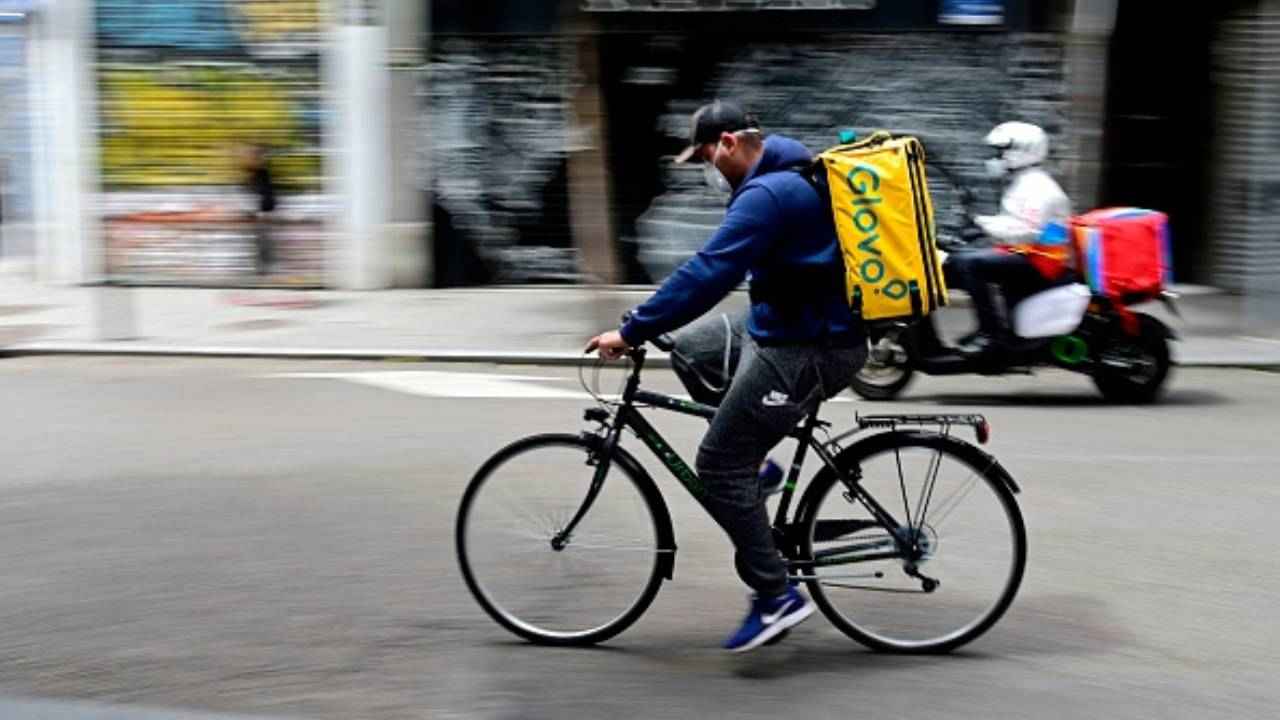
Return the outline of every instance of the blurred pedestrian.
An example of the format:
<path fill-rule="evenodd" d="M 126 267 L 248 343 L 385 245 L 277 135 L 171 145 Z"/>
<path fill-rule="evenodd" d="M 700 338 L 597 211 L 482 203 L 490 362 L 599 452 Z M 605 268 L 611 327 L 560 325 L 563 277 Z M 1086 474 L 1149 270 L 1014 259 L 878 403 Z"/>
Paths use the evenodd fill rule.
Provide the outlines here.
<path fill-rule="evenodd" d="M 273 271 L 276 260 L 276 249 L 273 242 L 272 231 L 272 216 L 277 204 L 276 191 L 269 168 L 267 149 L 258 143 L 241 148 L 240 160 L 246 186 L 254 197 L 254 210 L 248 214 L 253 227 L 256 250 L 256 271 L 258 275 L 267 276 Z"/>

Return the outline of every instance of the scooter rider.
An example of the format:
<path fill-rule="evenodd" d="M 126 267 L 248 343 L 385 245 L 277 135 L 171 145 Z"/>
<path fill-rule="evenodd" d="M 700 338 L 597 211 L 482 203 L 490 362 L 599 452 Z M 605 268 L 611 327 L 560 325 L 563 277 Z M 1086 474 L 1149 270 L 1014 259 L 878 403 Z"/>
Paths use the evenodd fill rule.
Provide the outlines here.
<path fill-rule="evenodd" d="M 976 217 L 973 222 L 996 244 L 988 249 L 965 249 L 954 252 L 946 259 L 947 284 L 965 289 L 972 299 L 978 322 L 978 333 L 959 350 L 972 358 L 989 356 L 999 351 L 1012 333 L 999 314 L 991 284 L 999 286 L 1008 308 L 1032 294 L 1061 283 L 1070 272 L 1070 254 L 1064 238 L 1057 244 L 1047 243 L 1044 230 L 1052 224 L 1065 225 L 1071 214 L 1070 201 L 1060 186 L 1043 167 L 1049 153 L 1049 138 L 1041 127 L 1024 122 L 1006 122 L 993 129 L 984 140 L 998 154 L 987 163 L 989 175 L 1010 181 L 1001 199 L 1000 214 Z"/>

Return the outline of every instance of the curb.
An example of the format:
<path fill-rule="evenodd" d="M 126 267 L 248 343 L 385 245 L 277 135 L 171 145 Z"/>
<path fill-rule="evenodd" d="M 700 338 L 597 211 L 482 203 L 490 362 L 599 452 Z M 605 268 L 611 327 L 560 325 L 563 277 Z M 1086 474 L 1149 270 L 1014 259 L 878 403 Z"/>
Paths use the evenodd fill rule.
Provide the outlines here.
<path fill-rule="evenodd" d="M 201 358 L 304 360 L 332 360 L 453 363 L 481 363 L 511 365 L 578 366 L 592 357 L 582 353 L 474 351 L 446 350 L 435 351 L 324 349 L 284 349 L 187 346 L 160 346 L 77 343 L 40 345 L 20 345 L 0 349 L 0 357 L 65 356 L 176 357 Z M 646 362 L 648 366 L 670 367 L 670 359 L 666 354 L 651 349 Z"/>
<path fill-rule="evenodd" d="M 589 359 L 589 355 L 573 352 L 522 352 L 443 350 L 415 350 L 393 349 L 380 350 L 284 348 L 134 345 L 111 343 L 52 343 L 19 345 L 0 349 L 0 357 L 77 356 L 158 357 L 335 361 L 360 361 L 420 363 L 473 363 L 507 365 L 578 366 Z M 1280 360 L 1210 360 L 1174 360 L 1174 367 L 1209 369 L 1236 369 L 1280 372 Z M 651 349 L 646 362 L 649 366 L 670 367 L 671 363 L 667 354 Z"/>

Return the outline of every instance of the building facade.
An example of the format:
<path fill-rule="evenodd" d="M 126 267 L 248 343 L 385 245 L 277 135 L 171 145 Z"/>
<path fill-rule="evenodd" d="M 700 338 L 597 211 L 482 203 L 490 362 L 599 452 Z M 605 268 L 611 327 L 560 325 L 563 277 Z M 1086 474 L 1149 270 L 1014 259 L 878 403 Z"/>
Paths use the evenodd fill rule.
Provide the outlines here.
<path fill-rule="evenodd" d="M 237 143 L 266 144 L 283 201 L 277 222 L 286 282 L 353 288 L 543 282 L 656 283 L 703 242 L 724 209 L 694 168 L 672 167 L 693 108 L 710 97 L 736 97 L 757 114 L 768 131 L 791 135 L 815 149 L 834 143 L 837 131 L 883 129 L 919 135 L 942 172 L 930 175 L 943 231 L 956 224 L 956 183 L 971 187 L 990 211 L 1000 190 L 982 174 L 982 136 L 998 122 L 1017 119 L 1043 124 L 1053 138 L 1052 166 L 1080 210 L 1115 203 L 1167 210 L 1173 218 L 1177 278 L 1253 295 L 1280 295 L 1280 247 L 1272 232 L 1280 197 L 1276 51 L 1280 44 L 1280 0 L 1245 0 L 1158 14 L 1135 0 L 899 0 L 572 0 L 532 3 L 515 0 L 439 0 L 401 4 L 370 0 L 97 0 L 92 3 L 27 0 L 21 23 L 0 24 L 0 83 L 7 175 L 3 200 L 7 217 L 29 216 L 34 238 L 26 244 L 42 276 L 56 282 L 116 281 L 237 284 L 249 277 L 253 241 L 241 218 L 247 198 L 234 158 Z"/>

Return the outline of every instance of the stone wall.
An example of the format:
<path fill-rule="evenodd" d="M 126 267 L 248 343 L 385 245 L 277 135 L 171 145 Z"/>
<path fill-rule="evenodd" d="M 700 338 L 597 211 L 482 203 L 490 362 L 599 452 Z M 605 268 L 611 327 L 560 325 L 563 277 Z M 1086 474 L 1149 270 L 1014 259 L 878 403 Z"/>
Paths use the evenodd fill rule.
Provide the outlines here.
<path fill-rule="evenodd" d="M 557 192 L 559 175 L 563 175 L 569 144 L 569 106 L 576 74 L 566 63 L 566 39 L 557 36 L 529 38 L 444 38 L 435 43 L 428 70 L 424 100 L 430 120 L 425 127 L 421 152 L 428 152 L 434 178 L 430 190 L 437 208 L 448 214 L 452 228 L 451 237 L 437 235 L 436 242 L 472 244 L 495 271 L 497 281 L 576 279 L 576 264 L 563 214 L 547 206 L 565 203 L 564 192 Z"/>
<path fill-rule="evenodd" d="M 993 209 L 998 190 L 980 172 L 987 153 L 980 140 L 998 122 L 1017 119 L 1043 124 L 1056 141 L 1066 132 L 1066 92 L 1063 73 L 1064 45 L 1058 36 L 1000 33 L 908 32 L 777 39 L 714 52 L 708 75 L 704 50 L 692 53 L 702 38 L 674 37 L 668 44 L 691 49 L 657 58 L 639 53 L 631 65 L 610 70 L 632 77 L 659 78 L 664 87 L 654 132 L 664 137 L 658 145 L 676 151 L 687 134 L 688 114 L 707 97 L 737 97 L 760 117 L 768 131 L 791 135 L 816 150 L 834 143 L 837 130 L 850 127 L 862 132 L 882 128 L 921 136 L 932 158 L 947 165 Z M 447 212 L 457 235 L 450 242 L 469 242 L 496 268 L 499 279 L 574 279 L 576 261 L 569 238 L 554 243 L 553 233 L 560 222 L 555 191 L 573 135 L 569 103 L 578 75 L 563 37 L 503 37 L 442 37 L 434 45 L 425 100 L 431 120 L 420 151 L 431 153 L 436 204 Z M 722 215 L 723 202 L 703 186 L 699 168 L 670 166 L 670 155 L 655 154 L 643 160 L 659 168 L 661 189 L 628 236 L 618 238 L 656 281 L 703 243 Z M 941 175 L 931 176 L 941 228 L 955 226 L 955 193 Z M 1064 167 L 1063 143 L 1057 143 L 1053 167 Z M 615 178 L 634 169 L 613 167 Z"/>
<path fill-rule="evenodd" d="M 815 150 L 834 144 L 838 128 L 851 128 L 863 134 L 878 128 L 917 135 L 924 141 L 931 162 L 944 164 L 958 181 L 969 186 L 980 198 L 979 210 L 993 211 L 999 188 L 983 176 L 982 165 L 989 155 L 980 140 L 999 121 L 1022 120 L 1043 125 L 1057 142 L 1066 130 L 1066 96 L 1062 66 L 1064 46 L 1057 36 L 989 34 L 914 33 L 849 36 L 805 43 L 785 42 L 753 45 L 721 63 L 705 97 L 735 97 L 757 114 L 766 130 L 792 136 Z M 640 222 L 640 258 L 654 277 L 662 277 L 703 243 L 718 221 L 720 200 L 703 190 L 699 168 L 667 167 L 667 192 L 657 198 Z M 942 173 L 929 174 L 940 232 L 956 228 L 958 207 L 953 186 Z M 662 127 L 675 138 L 687 134 L 688 116 L 701 99 L 687 98 L 672 102 Z M 1056 142 L 1052 170 L 1064 167 L 1066 144 Z"/>

